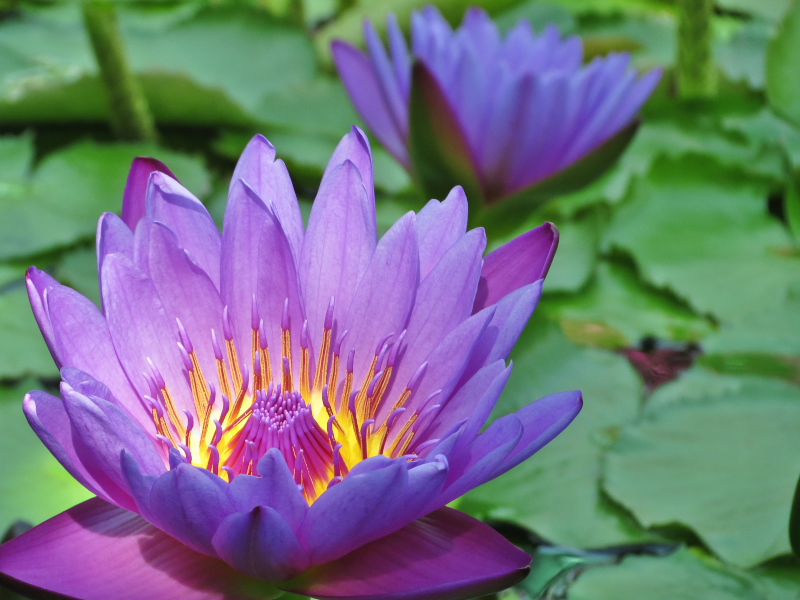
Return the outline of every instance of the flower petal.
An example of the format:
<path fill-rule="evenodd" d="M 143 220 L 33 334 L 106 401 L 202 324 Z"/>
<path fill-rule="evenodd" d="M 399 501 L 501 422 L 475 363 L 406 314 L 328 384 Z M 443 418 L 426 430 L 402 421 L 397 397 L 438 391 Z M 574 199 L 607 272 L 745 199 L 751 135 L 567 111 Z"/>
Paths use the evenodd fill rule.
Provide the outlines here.
<path fill-rule="evenodd" d="M 176 339 L 176 348 L 179 339 L 187 352 L 196 356 L 205 381 L 214 385 L 218 394 L 222 388 L 217 375 L 218 371 L 212 340 L 212 330 L 218 335 L 223 332 L 223 316 L 224 308 L 217 288 L 207 273 L 196 264 L 178 244 L 178 240 L 171 230 L 159 223 L 143 221 L 143 227 L 149 227 L 150 233 L 146 237 L 148 245 L 148 271 L 161 300 L 168 321 L 177 325 L 179 319 L 183 330 Z"/>
<path fill-rule="evenodd" d="M 524 461 L 551 441 L 573 421 L 582 408 L 583 403 L 581 391 L 570 391 L 547 396 L 520 409 L 515 415 L 521 422 L 523 426 L 523 433 L 521 439 L 510 455 L 506 458 L 498 472 L 492 476 L 496 477 Z"/>
<path fill-rule="evenodd" d="M 177 348 L 178 336 L 177 325 L 170 322 L 152 281 L 123 254 L 112 254 L 107 257 L 103 265 L 102 290 L 103 302 L 114 348 L 129 378 L 141 397 L 153 393 L 146 379 L 154 376 L 148 358 L 163 377 L 179 412 L 183 409 L 194 411 L 192 394 L 183 371 L 184 365 Z"/>
<path fill-rule="evenodd" d="M 293 529 L 274 508 L 258 506 L 248 513 L 236 513 L 227 517 L 221 524 L 213 538 L 213 543 L 219 557 L 238 570 L 263 580 L 273 582 L 282 581 L 295 576 L 309 568 L 309 560 L 306 552 L 301 546 Z"/>
<path fill-rule="evenodd" d="M 43 391 L 32 391 L 25 396 L 23 404 L 23 411 L 30 426 L 43 443 L 64 468 L 79 482 L 90 491 L 111 503 L 112 497 L 116 491 L 116 487 L 109 493 L 91 474 L 78 455 L 74 444 L 71 424 L 62 400 Z"/>
<path fill-rule="evenodd" d="M 46 300 L 52 325 L 54 345 L 57 350 L 59 364 L 78 369 L 107 385 L 119 405 L 148 431 L 154 432 L 153 420 L 137 395 L 116 355 L 106 319 L 92 302 L 77 292 L 64 286 L 59 286 L 50 290 Z"/>
<path fill-rule="evenodd" d="M 553 260 L 558 244 L 559 236 L 557 228 L 551 223 L 546 223 L 520 236 L 489 254 L 485 259 L 473 312 L 476 312 L 499 301 L 505 296 L 523 286 L 534 282 L 545 277 Z"/>
<path fill-rule="evenodd" d="M 53 334 L 53 330 L 46 301 L 46 297 L 50 290 L 61 285 L 58 281 L 48 274 L 32 266 L 28 270 L 26 274 L 26 285 L 31 306 L 36 321 L 56 364 L 60 369 L 61 363 L 58 357 Z"/>
<path fill-rule="evenodd" d="M 280 594 L 267 583 L 257 582 L 234 570 L 222 561 L 197 553 L 149 524 L 136 514 L 119 508 L 100 499 L 91 499 L 57 516 L 0 546 L 0 577 L 5 585 L 33 595 L 37 589 L 81 600 L 139 600 L 146 598 L 153 600 L 228 600 L 271 599 Z"/>
<path fill-rule="evenodd" d="M 221 235 L 217 227 L 204 205 L 193 195 L 174 179 L 160 172 L 151 174 L 147 195 L 147 204 L 148 216 L 165 225 L 175 233 L 181 247 L 188 251 L 192 258 L 209 276 L 218 289 L 220 284 L 220 269 Z"/>
<path fill-rule="evenodd" d="M 232 192 L 240 179 L 246 182 L 254 191 L 265 207 L 270 209 L 277 217 L 286 235 L 295 258 L 299 257 L 303 242 L 304 229 L 302 216 L 292 182 L 284 162 L 276 157 L 275 147 L 263 135 L 256 135 L 249 143 L 240 157 L 232 177 L 230 191 Z M 228 215 L 226 211 L 225 220 L 227 224 Z"/>
<path fill-rule="evenodd" d="M 226 493 L 227 483 L 209 471 L 192 465 L 180 464 L 157 479 L 153 484 L 146 510 L 148 517 L 161 529 L 195 550 L 212 556 L 216 554 L 212 543 L 212 539 L 218 527 L 225 518 L 234 512 L 234 508 Z"/>
<path fill-rule="evenodd" d="M 172 178 L 178 180 L 167 166 L 159 160 L 146 157 L 136 157 L 133 162 L 128 177 L 124 194 L 122 208 L 122 219 L 132 232 L 136 228 L 138 221 L 146 215 L 146 203 L 147 189 L 150 176 L 153 172 L 161 172 Z"/>
<path fill-rule="evenodd" d="M 258 476 L 241 474 L 234 478 L 228 489 L 229 498 L 233 501 L 238 511 L 248 512 L 259 506 L 274 508 L 293 528 L 298 528 L 304 519 L 309 508 L 281 452 L 276 448 L 271 448 L 259 461 L 257 467 Z"/>
<path fill-rule="evenodd" d="M 353 103 L 364 120 L 388 151 L 402 164 L 409 169 L 409 161 L 405 144 L 407 132 L 399 129 L 385 100 L 381 84 L 373 65 L 367 56 L 352 45 L 337 40 L 332 43 L 331 51 L 339 73 Z"/>
<path fill-rule="evenodd" d="M 355 348 L 355 382 L 364 381 L 375 353 L 379 352 L 378 343 L 390 334 L 398 336 L 405 327 L 414 301 L 419 281 L 419 269 L 418 246 L 413 213 L 407 213 L 380 239 L 370 263 L 357 289 L 342 328 L 348 332 L 343 349 Z"/>
<path fill-rule="evenodd" d="M 313 569 L 295 580 L 280 585 L 283 589 L 321 599 L 394 600 L 452 600 L 482 596 L 501 590 L 523 579 L 529 571 L 530 557 L 485 524 L 455 510 L 444 508 L 415 522 L 392 534 L 364 546 L 338 560 Z"/>
<path fill-rule="evenodd" d="M 405 348 L 395 377 L 399 385 L 405 385 L 419 367 L 447 335 L 470 316 L 483 261 L 482 256 L 486 243 L 486 237 L 483 229 L 476 229 L 467 233 L 446 252 L 433 269 L 428 277 L 421 282 L 417 291 L 414 307 L 409 317 L 403 344 Z"/>
<path fill-rule="evenodd" d="M 321 564 L 340 557 L 366 543 L 397 529 L 392 520 L 407 484 L 407 467 L 398 461 L 390 461 L 382 457 L 375 457 L 359 465 L 370 462 L 387 463 L 385 467 L 361 473 L 351 472 L 340 482 L 323 493 L 311 507 L 299 531 L 300 541 L 309 550 L 312 564 Z"/>
<path fill-rule="evenodd" d="M 420 251 L 420 274 L 423 281 L 445 252 L 465 234 L 468 222 L 468 205 L 466 196 L 461 186 L 455 186 L 443 201 L 430 200 L 416 216 L 416 222 Z"/>
<path fill-rule="evenodd" d="M 346 315 L 359 283 L 365 272 L 375 250 L 377 239 L 377 230 L 374 203 L 369 197 L 366 186 L 356 165 L 350 159 L 327 171 L 313 204 L 300 261 L 299 274 L 309 320 L 311 339 L 315 342 L 321 339 L 329 303 L 333 297 L 335 313 L 342 318 Z M 334 340 L 339 333 L 333 332 Z"/>

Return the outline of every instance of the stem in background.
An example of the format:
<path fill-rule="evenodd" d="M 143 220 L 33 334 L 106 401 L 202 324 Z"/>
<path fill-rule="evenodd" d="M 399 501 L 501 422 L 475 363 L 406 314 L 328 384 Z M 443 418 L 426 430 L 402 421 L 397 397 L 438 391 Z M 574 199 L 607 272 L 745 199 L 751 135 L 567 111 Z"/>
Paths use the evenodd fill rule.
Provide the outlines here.
<path fill-rule="evenodd" d="M 133 72 L 127 59 L 114 5 L 111 1 L 85 1 L 83 5 L 83 17 L 108 96 L 112 127 L 119 138 L 134 141 L 154 141 L 157 136 L 154 120 L 141 87 Z"/>
<path fill-rule="evenodd" d="M 679 95 L 683 98 L 697 98 L 713 96 L 716 91 L 716 67 L 714 62 L 712 46 L 713 38 L 712 28 L 713 0 L 678 0 L 678 59 L 677 70 Z"/>

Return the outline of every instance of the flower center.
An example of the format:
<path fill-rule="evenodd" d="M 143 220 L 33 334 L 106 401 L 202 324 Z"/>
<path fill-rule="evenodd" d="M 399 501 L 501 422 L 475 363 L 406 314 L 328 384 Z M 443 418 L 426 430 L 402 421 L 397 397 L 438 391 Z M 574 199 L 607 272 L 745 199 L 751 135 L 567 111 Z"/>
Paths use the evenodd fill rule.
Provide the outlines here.
<path fill-rule="evenodd" d="M 209 470 L 230 481 L 239 474 L 257 475 L 257 462 L 269 449 L 278 448 L 309 502 L 340 481 L 355 464 L 377 454 L 415 460 L 421 451 L 439 440 L 420 440 L 425 428 L 440 407 L 436 402 L 437 392 L 409 412 L 407 405 L 427 367 L 423 363 L 391 404 L 387 394 L 405 333 L 389 334 L 378 343 L 365 378 L 357 383 L 354 376 L 355 348 L 345 352 L 347 331 L 333 339 L 333 298 L 330 302 L 318 353 L 311 353 L 307 321 L 300 331 L 299 381 L 293 376 L 292 335 L 288 315 L 288 299 L 285 303 L 281 327 L 280 369 L 273 370 L 265 327 L 253 302 L 250 360 L 241 360 L 227 308 L 223 311 L 223 343 L 213 329 L 210 338 L 216 369 L 211 378 L 203 372 L 199 357 L 182 323 L 177 320 L 178 345 L 192 397 L 188 408 L 180 409 L 158 367 L 148 358 L 151 373 L 145 375 L 152 393 L 143 397 L 154 422 L 158 439 L 170 449 L 179 449 L 184 461 Z"/>

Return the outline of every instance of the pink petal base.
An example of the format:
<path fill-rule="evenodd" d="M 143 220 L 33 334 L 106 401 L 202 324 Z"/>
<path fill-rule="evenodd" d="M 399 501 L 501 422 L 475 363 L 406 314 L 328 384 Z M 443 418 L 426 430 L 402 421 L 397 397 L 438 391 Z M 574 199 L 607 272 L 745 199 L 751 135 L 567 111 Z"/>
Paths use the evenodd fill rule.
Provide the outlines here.
<path fill-rule="evenodd" d="M 0 547 L 0 582 L 34 597 L 69 598 L 84 600 L 272 600 L 284 593 L 275 587 L 237 572 L 224 562 L 193 551 L 144 521 L 139 515 L 96 498 L 78 505 Z M 370 543 L 335 561 L 311 569 L 298 578 L 278 584 L 282 589 L 323 599 L 386 600 L 452 600 L 481 596 L 506 588 L 527 576 L 531 558 L 485 524 L 455 510 L 444 507 L 390 535 Z"/>
<path fill-rule="evenodd" d="M 282 593 L 268 584 L 254 580 L 236 572 L 224 562 L 195 552 L 147 523 L 139 515 L 95 498 L 74 507 L 0 547 L 0 580 L 10 587 L 35 596 L 77 598 L 83 600 L 242 600 L 275 598 Z"/>

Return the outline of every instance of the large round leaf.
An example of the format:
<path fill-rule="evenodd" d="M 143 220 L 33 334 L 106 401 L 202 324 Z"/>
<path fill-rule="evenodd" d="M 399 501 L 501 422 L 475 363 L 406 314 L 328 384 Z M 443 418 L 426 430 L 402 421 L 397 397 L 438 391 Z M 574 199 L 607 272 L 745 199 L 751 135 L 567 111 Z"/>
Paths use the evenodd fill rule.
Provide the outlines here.
<path fill-rule="evenodd" d="M 607 245 L 626 251 L 634 257 L 644 278 L 656 286 L 668 288 L 699 310 L 729 321 L 740 320 L 748 314 L 779 305 L 786 296 L 791 282 L 800 278 L 800 257 L 792 255 L 787 230 L 766 211 L 767 186 L 742 177 L 741 171 L 723 169 L 714 161 L 698 156 L 687 156 L 678 160 L 663 160 L 655 164 L 647 176 L 637 182 L 627 203 L 618 210 L 606 238 Z"/>
<path fill-rule="evenodd" d="M 700 386 L 697 380 L 679 381 L 656 392 L 650 409 L 641 423 L 626 428 L 607 456 L 605 487 L 612 496 L 631 510 L 644 526 L 663 526 L 678 523 L 690 527 L 723 559 L 744 566 L 754 565 L 789 551 L 788 518 L 792 497 L 800 468 L 800 388 L 777 380 L 753 377 L 740 379 L 706 375 L 698 378 L 710 380 Z"/>
<path fill-rule="evenodd" d="M 44 159 L 27 183 L 0 189 L 0 260 L 31 256 L 52 249 L 70 245 L 81 239 L 90 238 L 95 232 L 97 221 L 103 211 L 119 212 L 128 171 L 134 156 L 155 156 L 167 163 L 185 186 L 198 195 L 204 194 L 210 185 L 201 160 L 148 145 L 115 144 L 103 145 L 90 142 L 83 142 L 53 154 Z"/>
<path fill-rule="evenodd" d="M 698 552 L 683 548 L 666 557 L 642 556 L 630 556 L 617 566 L 604 566 L 588 569 L 569 589 L 569 600 L 788 600 L 797 598 L 800 593 L 800 586 L 780 574 L 746 572 L 720 563 Z"/>

